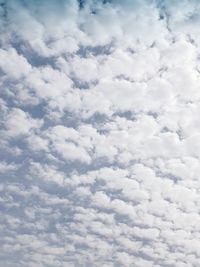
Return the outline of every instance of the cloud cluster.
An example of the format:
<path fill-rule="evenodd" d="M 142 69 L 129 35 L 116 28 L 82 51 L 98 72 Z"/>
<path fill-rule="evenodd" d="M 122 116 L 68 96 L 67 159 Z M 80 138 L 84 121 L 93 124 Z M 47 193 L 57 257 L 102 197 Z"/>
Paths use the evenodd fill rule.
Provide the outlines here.
<path fill-rule="evenodd" d="M 83 1 L 63 0 L 59 1 L 49 0 L 38 1 L 0 0 L 0 88 L 0 214 L 0 265 L 7 267 L 81 267 L 85 266 L 120 267 L 195 267 L 199 266 L 200 252 L 199 230 L 200 220 L 199 210 L 200 200 L 199 192 L 200 152 L 200 102 L 199 27 L 200 19 L 199 15 L 200 5 L 198 0 L 169 1 L 137 0 Z"/>

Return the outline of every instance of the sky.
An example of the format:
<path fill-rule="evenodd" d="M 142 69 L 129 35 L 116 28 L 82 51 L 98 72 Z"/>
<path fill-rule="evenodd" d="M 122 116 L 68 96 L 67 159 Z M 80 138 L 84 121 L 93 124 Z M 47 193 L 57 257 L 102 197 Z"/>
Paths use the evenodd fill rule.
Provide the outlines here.
<path fill-rule="evenodd" d="M 63 0 L 0 0 L 0 266 L 7 267 L 200 267 L 200 65 L 200 0 L 194 0 Z"/>

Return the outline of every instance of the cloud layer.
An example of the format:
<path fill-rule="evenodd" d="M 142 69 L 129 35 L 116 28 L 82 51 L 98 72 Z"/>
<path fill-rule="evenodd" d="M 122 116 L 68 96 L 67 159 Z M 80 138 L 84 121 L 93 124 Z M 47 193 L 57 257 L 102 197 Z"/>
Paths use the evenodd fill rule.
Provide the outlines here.
<path fill-rule="evenodd" d="M 198 0 L 168 1 L 139 0 L 83 1 L 44 1 L 0 0 L 0 73 L 1 77 L 0 84 L 0 148 L 0 214 L 0 265 L 7 267 L 86 267 L 90 266 L 115 267 L 192 267 L 199 266 L 200 252 L 199 230 L 200 222 L 199 208 L 200 204 L 199 190 L 200 154 L 200 93 L 199 89 L 200 5 Z"/>

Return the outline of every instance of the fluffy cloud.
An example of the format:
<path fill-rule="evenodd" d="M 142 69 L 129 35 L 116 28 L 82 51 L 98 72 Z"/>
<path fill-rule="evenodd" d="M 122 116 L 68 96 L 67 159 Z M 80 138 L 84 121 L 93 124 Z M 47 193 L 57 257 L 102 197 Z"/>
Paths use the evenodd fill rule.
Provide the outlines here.
<path fill-rule="evenodd" d="M 167 266 L 184 267 L 192 267 L 199 266 L 200 251 L 199 234 L 200 217 L 199 213 L 200 129 L 199 124 L 200 100 L 199 85 L 199 2 L 195 0 L 173 1 L 145 0 L 75 1 L 71 0 L 53 1 L 42 1 L 0 0 L 0 76 L 0 127 L 0 240 L 1 244 L 0 265 L 7 267 L 31 267 L 58 266 L 62 267 L 95 266 L 115 267 L 119 266 L 136 267 L 163 267 Z"/>

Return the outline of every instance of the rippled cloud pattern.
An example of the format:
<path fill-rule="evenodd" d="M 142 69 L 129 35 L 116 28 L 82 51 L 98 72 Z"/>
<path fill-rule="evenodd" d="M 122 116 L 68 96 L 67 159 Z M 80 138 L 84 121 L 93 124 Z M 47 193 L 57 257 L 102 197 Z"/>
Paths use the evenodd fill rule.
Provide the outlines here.
<path fill-rule="evenodd" d="M 9 267 L 200 267 L 200 66 L 200 2 L 196 0 L 98 0 L 48 0 L 0 0 L 0 266 Z"/>

